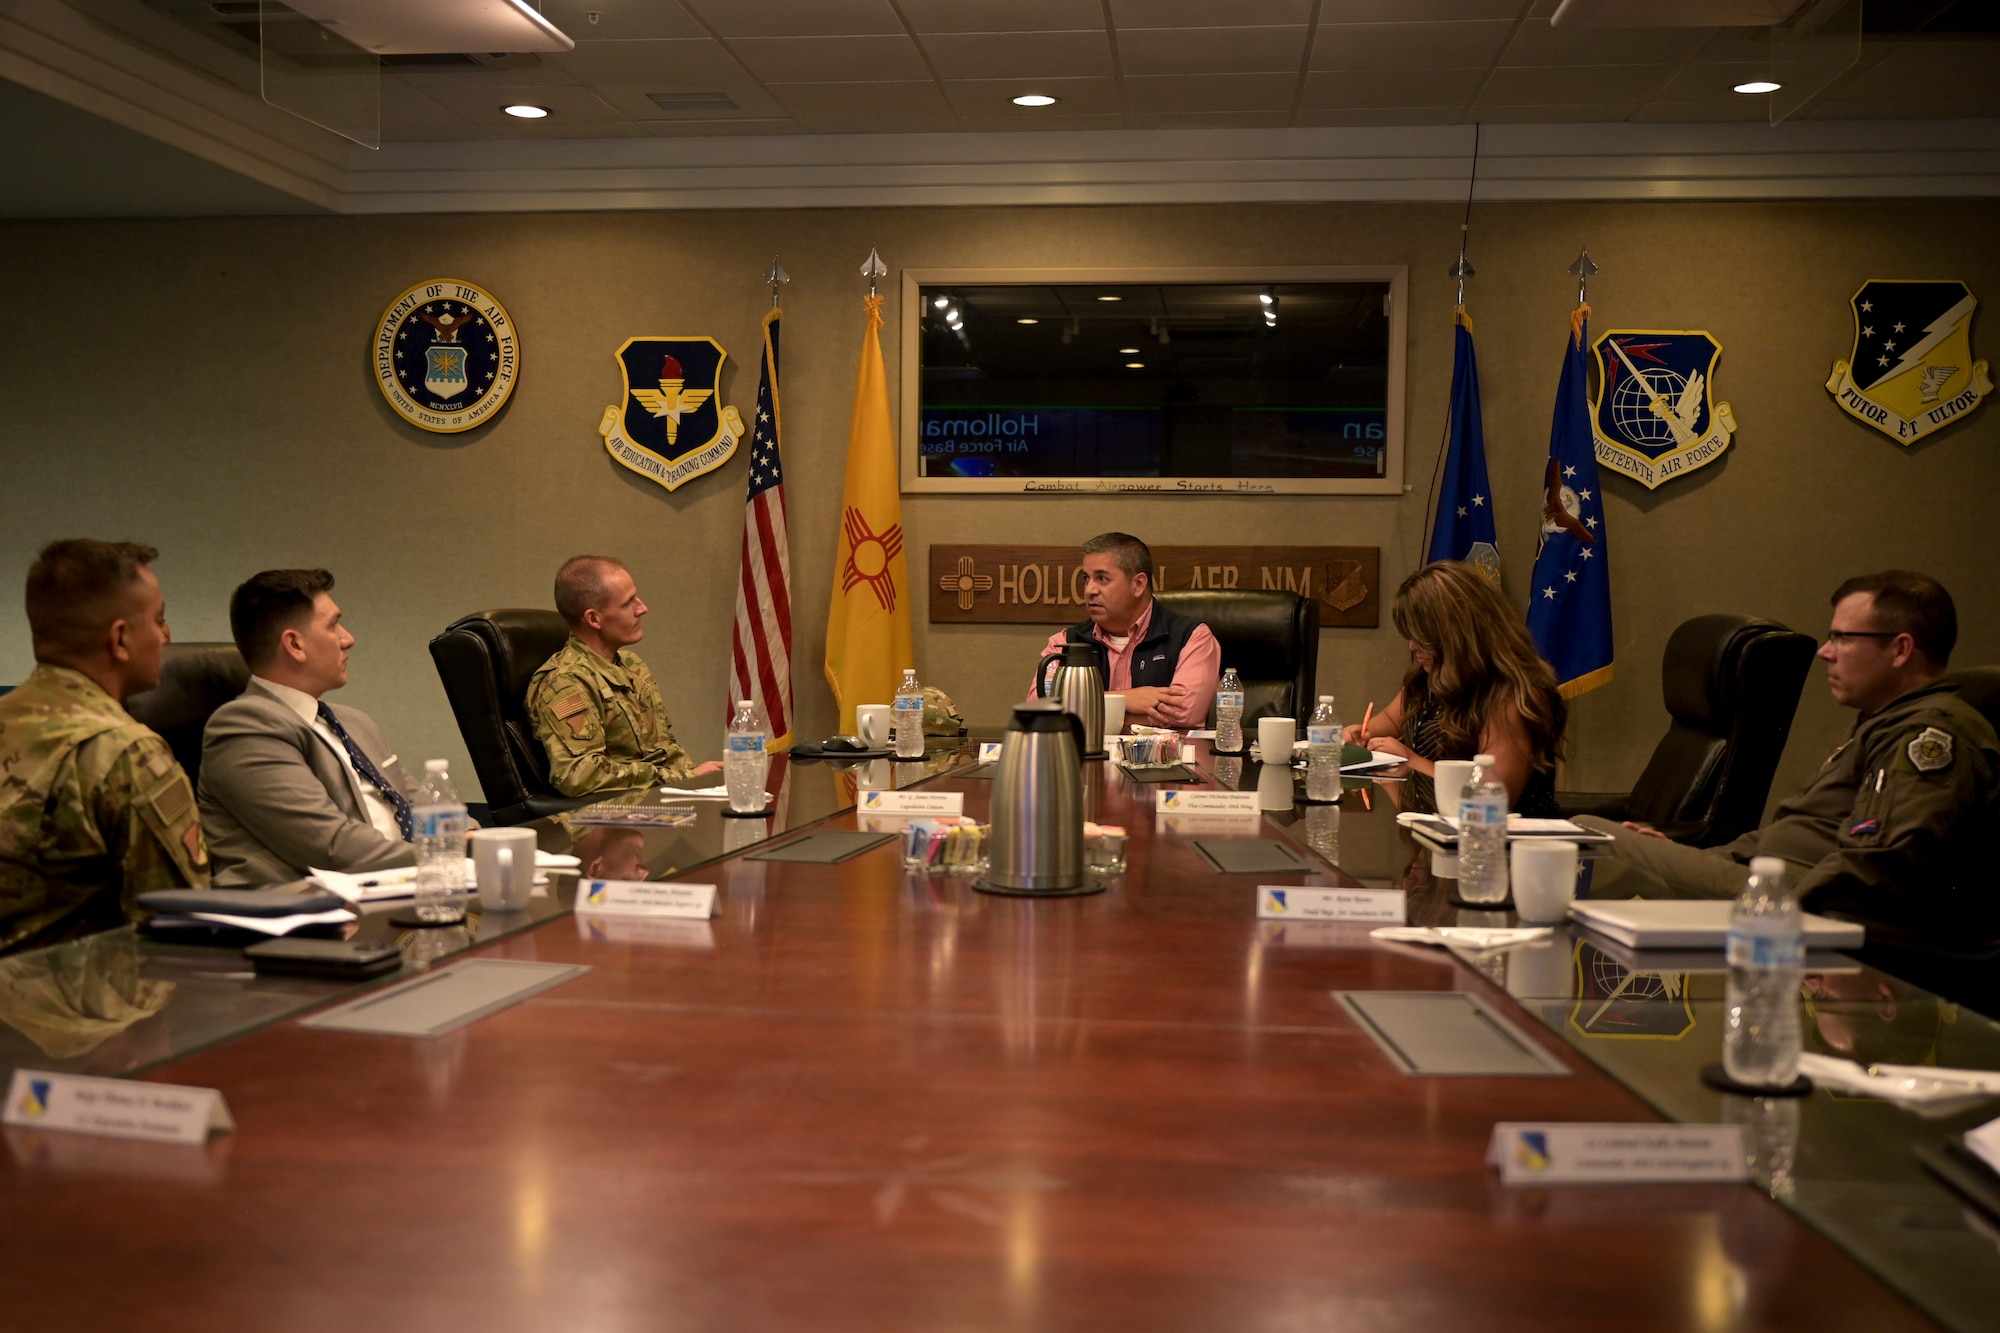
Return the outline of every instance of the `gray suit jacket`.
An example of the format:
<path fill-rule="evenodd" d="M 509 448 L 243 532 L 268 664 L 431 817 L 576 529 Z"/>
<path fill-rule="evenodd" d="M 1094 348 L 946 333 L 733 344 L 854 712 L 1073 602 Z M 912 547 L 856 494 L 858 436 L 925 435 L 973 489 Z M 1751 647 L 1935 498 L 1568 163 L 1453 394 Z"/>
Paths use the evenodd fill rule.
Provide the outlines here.
<path fill-rule="evenodd" d="M 414 845 L 382 836 L 370 822 L 345 766 L 319 734 L 282 701 L 260 689 L 254 679 L 244 695 L 218 709 L 206 724 L 199 784 L 199 807 L 216 887 L 260 886 L 298 880 L 311 868 L 361 872 L 414 864 Z M 365 755 L 414 804 L 417 783 L 388 750 L 378 727 L 364 712 L 333 703 L 332 712 Z"/>

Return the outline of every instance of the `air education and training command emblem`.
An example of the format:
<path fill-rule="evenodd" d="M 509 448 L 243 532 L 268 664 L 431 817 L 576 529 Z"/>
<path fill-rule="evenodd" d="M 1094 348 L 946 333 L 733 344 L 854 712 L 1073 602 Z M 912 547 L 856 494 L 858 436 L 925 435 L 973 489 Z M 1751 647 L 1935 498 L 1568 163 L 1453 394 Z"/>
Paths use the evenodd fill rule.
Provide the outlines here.
<path fill-rule="evenodd" d="M 1592 345 L 1598 359 L 1597 393 L 1591 406 L 1597 461 L 1637 480 L 1650 489 L 1715 460 L 1726 449 L 1737 426 L 1729 404 L 1712 401 L 1712 378 L 1722 347 L 1706 331 L 1618 330 L 1605 331 Z"/>
<path fill-rule="evenodd" d="M 412 286 L 394 300 L 379 320 L 371 351 L 378 386 L 393 410 L 411 424 L 436 433 L 464 432 L 492 418 L 510 397 L 519 376 L 520 348 L 513 323 L 500 303 L 481 288 L 455 279 L 440 279 Z"/>
<path fill-rule="evenodd" d="M 1907 446 L 1974 409 L 1992 390 L 1987 361 L 1972 359 L 1969 324 L 1977 302 L 1962 281 L 1877 280 L 1868 281 L 1850 298 L 1856 331 L 1851 359 L 1836 361 L 1826 387 L 1843 410 Z"/>
<path fill-rule="evenodd" d="M 727 461 L 746 431 L 736 408 L 718 403 L 716 393 L 726 352 L 713 338 L 651 338 L 629 338 L 615 353 L 626 387 L 621 403 L 606 408 L 598 430 L 613 458 L 633 471 L 671 490 Z"/>

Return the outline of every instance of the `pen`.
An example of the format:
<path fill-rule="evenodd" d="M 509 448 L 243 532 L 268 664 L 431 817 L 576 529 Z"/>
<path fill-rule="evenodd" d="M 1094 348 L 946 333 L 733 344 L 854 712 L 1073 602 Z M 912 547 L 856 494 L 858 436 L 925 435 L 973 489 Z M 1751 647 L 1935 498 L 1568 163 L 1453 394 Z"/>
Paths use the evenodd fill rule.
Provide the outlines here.
<path fill-rule="evenodd" d="M 1366 708 L 1361 726 L 1361 738 L 1364 745 L 1368 737 L 1368 727 L 1371 720 L 1374 703 L 1370 700 Z"/>

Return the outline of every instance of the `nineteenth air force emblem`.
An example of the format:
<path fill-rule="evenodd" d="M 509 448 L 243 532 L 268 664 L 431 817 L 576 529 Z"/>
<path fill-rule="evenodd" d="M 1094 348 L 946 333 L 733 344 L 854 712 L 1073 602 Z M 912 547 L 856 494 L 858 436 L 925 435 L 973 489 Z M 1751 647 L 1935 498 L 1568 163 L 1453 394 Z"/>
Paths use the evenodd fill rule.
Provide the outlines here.
<path fill-rule="evenodd" d="M 394 411 L 415 426 L 438 433 L 462 433 L 490 419 L 510 397 L 519 375 L 520 348 L 514 325 L 501 304 L 481 288 L 455 279 L 440 279 L 412 286 L 393 301 L 380 320 L 371 349 L 378 386 Z"/>
<path fill-rule="evenodd" d="M 1712 400 L 1712 376 L 1722 348 L 1707 331 L 1607 330 L 1592 344 L 1598 359 L 1598 387 L 1591 411 L 1597 461 L 1636 479 L 1650 489 L 1714 460 L 1726 449 L 1736 426 L 1729 403 Z"/>
<path fill-rule="evenodd" d="M 1869 280 L 1851 298 L 1856 337 L 1850 359 L 1836 361 L 1826 387 L 1846 412 L 1906 445 L 1971 411 L 1992 391 L 1987 361 L 1972 359 L 1969 324 L 1977 301 L 1962 281 Z"/>
<path fill-rule="evenodd" d="M 598 429 L 613 459 L 670 490 L 716 467 L 731 457 L 745 429 L 736 408 L 719 403 L 716 392 L 726 352 L 713 338 L 632 338 L 615 353 L 626 387 L 621 403 L 606 408 Z"/>

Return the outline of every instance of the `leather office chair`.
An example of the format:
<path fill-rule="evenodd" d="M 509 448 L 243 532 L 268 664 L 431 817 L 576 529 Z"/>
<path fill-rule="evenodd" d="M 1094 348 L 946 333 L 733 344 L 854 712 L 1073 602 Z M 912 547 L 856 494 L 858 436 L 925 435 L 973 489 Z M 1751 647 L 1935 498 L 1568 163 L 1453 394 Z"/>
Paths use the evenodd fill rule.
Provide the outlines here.
<path fill-rule="evenodd" d="M 1983 714 L 1996 730 L 2000 732 L 2000 665 L 1969 668 L 1953 673 L 1958 678 L 1958 694 Z"/>
<path fill-rule="evenodd" d="M 1672 722 L 1632 791 L 1625 794 L 1558 793 L 1558 803 L 1566 814 L 1589 813 L 1650 824 L 1674 839 L 1698 847 L 1718 846 L 1758 827 L 1816 648 L 1816 641 L 1774 621 L 1714 613 L 1686 620 L 1672 633 L 1663 657 L 1662 688 Z"/>
<path fill-rule="evenodd" d="M 171 642 L 165 648 L 160 683 L 153 689 L 130 696 L 124 703 L 127 712 L 165 738 L 191 784 L 198 784 L 204 729 L 209 718 L 219 707 L 243 694 L 251 675 L 236 646 L 229 642 Z"/>
<path fill-rule="evenodd" d="M 561 796 L 550 780 L 546 751 L 534 734 L 525 709 L 525 692 L 535 671 L 565 644 L 569 631 L 556 612 L 536 609 L 495 609 L 462 617 L 430 642 L 430 651 L 487 800 L 493 825 L 517 824 L 586 805 L 592 799 Z"/>
<path fill-rule="evenodd" d="M 1286 590 L 1197 590 L 1160 591 L 1156 600 L 1173 611 L 1205 623 L 1222 647 L 1221 669 L 1234 668 L 1245 686 L 1244 726 L 1254 732 L 1255 720 L 1267 716 L 1293 716 L 1303 729 L 1315 707 L 1320 623 L 1317 601 Z"/>

